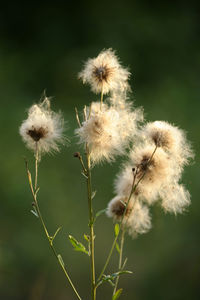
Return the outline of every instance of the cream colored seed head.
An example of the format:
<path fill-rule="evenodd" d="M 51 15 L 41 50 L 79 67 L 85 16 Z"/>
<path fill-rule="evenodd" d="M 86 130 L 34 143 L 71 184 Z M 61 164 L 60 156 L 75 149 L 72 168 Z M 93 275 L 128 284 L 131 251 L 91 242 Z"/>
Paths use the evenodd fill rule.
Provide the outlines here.
<path fill-rule="evenodd" d="M 62 117 L 60 113 L 53 112 L 50 108 L 50 100 L 46 97 L 41 104 L 36 104 L 31 107 L 28 112 L 28 119 L 24 120 L 19 130 L 21 136 L 23 140 L 28 148 L 34 151 L 36 150 L 36 144 L 40 155 L 46 152 L 53 152 L 59 150 L 58 144 L 65 142 L 64 141 L 63 132 L 63 128 L 64 122 Z"/>
<path fill-rule="evenodd" d="M 96 163 L 103 160 L 107 160 L 109 161 L 113 160 L 115 155 L 122 154 L 124 150 L 121 141 L 119 134 L 119 114 L 116 110 L 112 108 L 108 108 L 107 110 L 96 110 L 92 108 L 91 114 L 88 120 L 84 121 L 81 128 L 76 129 L 76 133 L 79 137 L 81 143 L 87 143 L 89 147 L 90 151 L 90 155 L 93 162 Z M 97 108 L 97 106 L 93 106 L 91 107 Z"/>
<path fill-rule="evenodd" d="M 96 58 L 90 59 L 86 62 L 83 70 L 79 74 L 79 78 L 82 78 L 83 83 L 87 83 L 91 85 L 91 90 L 95 93 L 101 93 L 106 94 L 114 90 L 118 90 L 123 91 L 128 88 L 128 83 L 127 81 L 130 75 L 130 74 L 126 69 L 121 66 L 117 58 L 117 57 L 112 49 L 108 49 L 102 51 Z"/>
<path fill-rule="evenodd" d="M 135 195 L 151 204 L 158 199 L 158 192 L 163 184 L 170 181 L 173 176 L 174 179 L 174 171 L 172 167 L 172 163 L 168 156 L 162 149 L 158 148 L 154 154 L 152 160 L 151 157 L 155 147 L 150 145 L 142 145 L 144 146 L 139 146 L 130 152 L 129 157 L 129 163 L 125 164 L 118 176 L 115 182 L 115 192 L 128 196 L 130 194 L 133 182 L 133 175 L 132 169 L 133 167 L 137 172 L 135 181 L 135 185 L 143 175 L 143 178 L 137 187 L 134 193 Z"/>
<path fill-rule="evenodd" d="M 104 160 L 110 161 L 114 159 L 116 155 L 121 155 L 125 153 L 126 148 L 129 144 L 133 137 L 137 131 L 137 125 L 139 112 L 131 111 L 120 110 L 116 107 L 110 107 L 106 104 L 100 104 L 100 102 L 93 102 L 87 110 L 87 118 L 82 124 L 80 128 L 76 129 L 75 133 L 80 137 L 80 143 L 87 143 L 89 147 L 91 155 L 91 158 L 94 163 Z"/>
<path fill-rule="evenodd" d="M 136 200 L 136 201 L 127 222 L 127 226 L 129 234 L 134 238 L 137 237 L 138 234 L 143 234 L 148 232 L 151 228 L 151 218 L 148 207 L 138 200 Z"/>
<path fill-rule="evenodd" d="M 184 212 L 186 208 L 190 205 L 191 201 L 190 200 L 190 194 L 188 190 L 186 190 L 184 186 L 180 184 L 176 183 L 172 183 L 171 185 L 166 186 L 162 189 L 161 189 L 159 193 L 161 200 L 162 198 L 162 202 L 161 204 L 164 209 L 166 212 L 170 212 L 175 214 Z"/>
<path fill-rule="evenodd" d="M 115 197 L 109 202 L 107 210 L 107 214 L 108 216 L 113 218 L 116 221 L 120 221 L 124 213 L 125 209 L 125 205 L 127 202 L 128 198 L 123 196 L 124 195 L 118 195 Z M 132 201 L 130 201 L 126 210 L 126 212 L 124 216 L 124 218 L 126 221 L 131 212 L 133 204 Z"/>
<path fill-rule="evenodd" d="M 125 214 L 123 220 L 123 224 L 128 232 L 133 238 L 137 236 L 137 234 L 141 234 L 145 233 L 149 231 L 151 227 L 151 220 L 148 207 L 142 204 L 139 200 L 134 198 L 134 195 L 129 201 L 129 203 Z M 124 195 L 118 195 L 112 199 L 109 203 L 108 205 L 107 212 L 108 217 L 112 217 L 114 221 L 120 221 L 124 213 L 125 209 L 125 203 L 127 203 L 128 199 L 129 198 L 122 196 Z"/>
<path fill-rule="evenodd" d="M 172 125 L 167 122 L 163 121 L 154 121 L 156 122 L 147 123 L 143 129 L 142 132 L 144 136 L 147 140 L 152 141 L 156 146 L 161 147 L 175 158 L 179 164 L 179 167 L 182 166 L 186 165 L 188 163 L 189 159 L 193 157 L 193 155 L 190 144 L 189 143 L 186 138 L 184 131 L 175 126 Z"/>

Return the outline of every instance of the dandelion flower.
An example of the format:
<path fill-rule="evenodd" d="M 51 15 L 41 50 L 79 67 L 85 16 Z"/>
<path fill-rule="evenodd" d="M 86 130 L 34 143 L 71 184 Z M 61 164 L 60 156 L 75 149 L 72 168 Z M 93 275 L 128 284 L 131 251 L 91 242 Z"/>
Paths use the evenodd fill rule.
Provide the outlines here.
<path fill-rule="evenodd" d="M 50 100 L 46 97 L 41 104 L 35 104 L 31 106 L 28 112 L 28 119 L 24 120 L 19 130 L 21 136 L 27 147 L 32 150 L 36 152 L 36 146 L 40 155 L 43 153 L 48 152 L 58 151 L 59 149 L 58 144 L 64 142 L 63 133 L 63 127 L 64 123 L 61 114 L 53 112 L 50 108 Z"/>
<path fill-rule="evenodd" d="M 86 62 L 83 70 L 79 74 L 79 78 L 82 78 L 83 83 L 87 83 L 91 85 L 91 90 L 95 93 L 101 93 L 106 94 L 111 91 L 116 90 L 125 91 L 128 87 L 128 79 L 130 75 L 127 69 L 123 68 L 120 64 L 117 57 L 112 49 L 108 49 L 102 51 L 96 58 L 90 59 Z"/>

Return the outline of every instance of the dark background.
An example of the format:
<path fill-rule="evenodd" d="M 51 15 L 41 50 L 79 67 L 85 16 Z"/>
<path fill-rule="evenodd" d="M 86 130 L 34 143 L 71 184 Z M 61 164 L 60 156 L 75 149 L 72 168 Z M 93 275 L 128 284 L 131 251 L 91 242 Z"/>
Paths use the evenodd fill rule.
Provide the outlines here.
<path fill-rule="evenodd" d="M 41 209 L 49 229 L 53 233 L 60 224 L 63 228 L 56 240 L 56 247 L 62 255 L 73 280 L 84 300 L 89 298 L 89 261 L 85 254 L 74 252 L 66 236 L 70 234 L 83 241 L 82 234 L 88 232 L 86 188 L 84 179 L 80 174 L 79 162 L 73 158 L 74 151 L 80 150 L 73 133 L 76 126 L 74 111 L 75 105 L 80 111 L 83 105 L 98 98 L 77 80 L 77 73 L 81 70 L 84 60 L 97 55 L 102 49 L 111 47 L 116 50 L 124 66 L 128 66 L 133 74 L 130 81 L 136 106 L 144 106 L 147 121 L 165 120 L 175 124 L 186 130 L 195 150 L 196 156 L 195 163 L 184 171 L 183 181 L 192 194 L 192 204 L 185 215 L 172 216 L 164 214 L 158 205 L 152 208 L 153 228 L 147 235 L 139 236 L 136 240 L 126 237 L 125 254 L 128 258 L 127 268 L 133 271 L 133 275 L 123 275 L 119 286 L 125 288 L 120 299 L 135 300 L 169 300 L 198 299 L 199 269 L 200 258 L 199 251 L 199 221 L 200 215 L 199 192 L 199 149 L 200 39 L 200 27 L 198 1 L 103 1 L 44 1 L 8 2 L 1 5 L 0 16 L 0 94 L 1 98 L 0 121 L 1 132 L 0 181 L 1 196 L 0 221 L 0 299 L 5 300 L 67 300 L 76 299 L 59 268 L 50 250 L 39 223 L 30 212 L 32 200 L 27 181 L 23 157 L 26 156 L 33 169 L 33 156 L 24 146 L 18 133 L 19 126 L 26 117 L 26 109 L 39 100 L 45 88 L 48 96 L 53 96 L 52 107 L 56 110 L 61 109 L 67 122 L 67 135 L 71 141 L 69 147 L 63 147 L 60 154 L 53 156 L 45 156 L 40 164 L 39 183 L 41 188 L 39 195 Z M 108 202 L 113 196 L 113 179 L 119 168 L 120 160 L 110 165 L 106 164 L 95 168 L 93 172 L 94 187 L 97 191 L 94 204 L 96 211 L 105 208 Z M 103 216 L 96 223 L 96 242 L 97 274 L 101 270 L 113 238 L 112 221 Z M 111 299 L 111 287 L 107 284 L 98 290 L 98 299 Z M 117 254 L 115 254 L 107 271 L 116 271 Z"/>

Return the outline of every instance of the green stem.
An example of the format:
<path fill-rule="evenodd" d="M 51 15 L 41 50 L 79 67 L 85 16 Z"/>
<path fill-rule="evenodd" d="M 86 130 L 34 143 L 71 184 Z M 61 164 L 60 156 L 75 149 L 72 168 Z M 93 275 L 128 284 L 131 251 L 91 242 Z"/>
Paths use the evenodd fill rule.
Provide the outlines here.
<path fill-rule="evenodd" d="M 91 276 L 91 299 L 94 300 L 96 299 L 96 291 L 95 272 L 95 267 L 94 248 L 94 237 L 95 239 L 94 232 L 94 221 L 92 203 L 92 193 L 91 174 L 91 165 L 89 149 L 87 143 L 86 145 L 87 165 L 87 185 L 88 201 L 89 217 L 90 237 L 90 248 L 91 252 L 90 256 Z"/>
<path fill-rule="evenodd" d="M 124 218 L 125 217 L 129 202 L 130 202 L 132 196 L 139 184 L 142 180 L 144 177 L 146 173 L 146 171 L 143 172 L 142 176 L 138 179 L 137 183 L 135 183 L 137 175 L 137 167 L 134 173 L 132 186 L 131 191 L 129 195 L 128 199 L 126 203 L 125 209 L 121 219 L 119 223 L 119 232 L 120 234 L 120 230 L 121 231 Z M 98 278 L 97 283 L 97 285 L 103 275 L 106 269 L 112 255 L 114 249 L 116 245 L 119 235 L 119 234 L 115 237 L 115 238 L 113 242 L 109 253 L 104 266 Z M 148 164 L 150 164 L 157 149 L 157 144 L 153 152 L 152 153 L 151 157 L 149 159 Z M 134 200 L 132 211 L 134 207 L 136 202 L 136 199 Z"/>
<path fill-rule="evenodd" d="M 111 247 L 110 251 L 107 258 L 103 268 L 98 278 L 97 282 L 99 282 L 105 271 L 112 255 L 114 249 L 116 245 L 119 235 L 120 234 L 116 235 Z M 121 219 L 119 223 L 119 233 L 120 233 L 122 226 L 123 222 L 126 212 L 128 205 L 130 201 L 132 195 L 135 189 L 134 189 L 137 172 L 136 174 L 136 171 L 133 177 L 133 181 L 131 191 L 128 199 L 126 205 L 124 212 Z"/>
<path fill-rule="evenodd" d="M 125 229 L 123 226 L 121 234 L 120 253 L 119 256 L 119 261 L 118 270 L 121 271 L 122 267 L 123 250 L 124 243 L 125 233 Z M 117 276 L 115 283 L 114 289 L 113 292 L 113 296 L 114 296 L 117 290 L 117 288 L 119 280 L 119 276 Z"/>
<path fill-rule="evenodd" d="M 38 174 L 38 169 L 39 155 L 38 146 L 38 142 L 36 142 L 35 145 L 35 192 L 37 188 Z"/>
<path fill-rule="evenodd" d="M 35 203 L 38 215 L 41 222 L 47 238 L 49 242 L 49 244 L 58 262 L 64 273 L 72 288 L 78 299 L 81 300 L 81 298 L 78 293 L 75 287 L 72 282 L 71 278 L 70 278 L 64 265 L 59 259 L 59 255 L 57 253 L 55 248 L 53 244 L 53 242 L 49 234 L 45 224 L 41 213 L 37 202 L 37 199 L 34 200 L 36 200 Z"/>
<path fill-rule="evenodd" d="M 101 91 L 100 105 L 100 110 L 102 110 L 103 102 L 103 85 Z"/>
<path fill-rule="evenodd" d="M 49 234 L 43 218 L 38 204 L 37 197 L 37 187 L 38 169 L 38 156 L 39 158 L 38 151 L 38 147 L 36 144 L 35 163 L 35 181 L 34 188 L 33 187 L 31 179 L 31 175 L 27 166 L 27 172 L 30 186 L 33 198 L 33 204 L 36 209 L 38 216 L 40 220 L 46 236 L 49 242 L 49 244 L 57 260 L 65 275 L 75 294 L 79 300 L 81 300 L 81 298 L 72 282 L 72 281 L 64 265 L 59 258 L 59 257 L 53 244 L 53 240 L 51 236 Z"/>

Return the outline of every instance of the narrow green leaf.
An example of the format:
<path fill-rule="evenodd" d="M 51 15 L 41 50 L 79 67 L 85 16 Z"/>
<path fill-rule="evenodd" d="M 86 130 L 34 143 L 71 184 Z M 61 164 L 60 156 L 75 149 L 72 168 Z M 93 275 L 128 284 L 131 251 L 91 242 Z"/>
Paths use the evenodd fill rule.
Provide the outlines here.
<path fill-rule="evenodd" d="M 61 255 L 59 253 L 58 256 L 57 256 L 60 263 L 64 268 L 65 265 Z"/>
<path fill-rule="evenodd" d="M 35 193 L 35 195 L 37 195 L 40 189 L 39 187 L 38 187 Z"/>
<path fill-rule="evenodd" d="M 119 234 L 119 224 L 117 222 L 115 225 L 114 231 L 115 229 L 115 236 L 118 236 Z"/>
<path fill-rule="evenodd" d="M 102 282 L 109 281 L 107 282 L 112 281 L 112 276 L 110 275 L 103 275 Z"/>
<path fill-rule="evenodd" d="M 27 172 L 29 183 L 29 185 L 32 186 L 32 180 L 31 173 L 27 168 Z"/>
<path fill-rule="evenodd" d="M 87 179 L 88 179 L 88 176 L 83 172 L 81 172 L 82 175 Z"/>
<path fill-rule="evenodd" d="M 113 288 L 115 285 L 112 280 L 108 279 L 108 282 Z"/>
<path fill-rule="evenodd" d="M 97 191 L 93 191 L 91 197 L 92 200 L 95 196 Z"/>
<path fill-rule="evenodd" d="M 84 245 L 76 240 L 73 236 L 69 235 L 69 239 L 75 251 L 77 251 L 82 252 L 88 255 L 89 255 L 89 253 L 86 249 Z"/>
<path fill-rule="evenodd" d="M 116 243 L 116 249 L 119 254 L 120 254 L 120 248 L 118 243 Z"/>
<path fill-rule="evenodd" d="M 59 227 L 56 231 L 53 237 L 52 238 L 52 242 L 54 240 L 58 233 L 61 229 L 61 227 Z"/>
<path fill-rule="evenodd" d="M 116 278 L 117 277 L 123 274 L 130 274 L 133 272 L 129 271 L 124 270 L 126 271 L 121 270 L 123 271 L 119 271 L 110 275 L 103 275 L 101 281 L 98 282 L 97 285 L 98 286 L 102 284 L 104 282 L 108 282 L 112 284 L 113 284 L 113 282 Z"/>
<path fill-rule="evenodd" d="M 112 274 L 111 276 L 114 280 L 114 278 L 123 274 L 131 274 L 134 272 L 126 270 L 121 270 L 123 271 L 119 271 L 117 272 Z"/>
<path fill-rule="evenodd" d="M 31 210 L 31 213 L 38 218 L 39 218 L 38 214 L 37 214 L 36 210 Z"/>
<path fill-rule="evenodd" d="M 84 234 L 84 238 L 88 243 L 90 239 L 89 235 Z"/>
<path fill-rule="evenodd" d="M 102 283 L 107 282 L 111 284 L 113 288 L 115 285 L 113 282 L 113 280 L 112 275 L 103 275 L 101 280 L 98 282 L 97 281 L 97 286 L 100 286 Z"/>
<path fill-rule="evenodd" d="M 123 290 L 122 288 L 120 289 L 118 289 L 114 295 L 113 294 L 112 300 L 117 300 L 120 296 Z"/>
<path fill-rule="evenodd" d="M 107 209 L 103 209 L 99 211 L 98 211 L 95 216 L 95 218 L 99 217 L 101 215 L 106 212 Z"/>
<path fill-rule="evenodd" d="M 123 270 L 127 262 L 128 258 L 125 258 L 124 262 L 121 269 Z"/>

